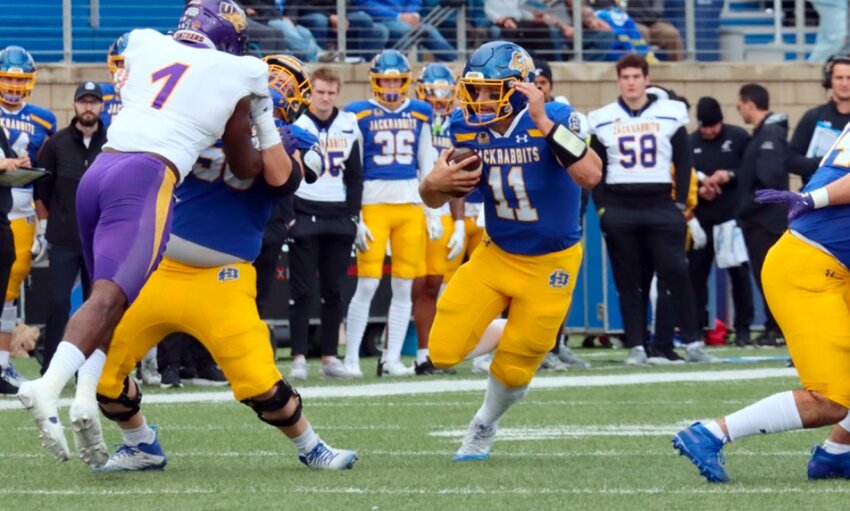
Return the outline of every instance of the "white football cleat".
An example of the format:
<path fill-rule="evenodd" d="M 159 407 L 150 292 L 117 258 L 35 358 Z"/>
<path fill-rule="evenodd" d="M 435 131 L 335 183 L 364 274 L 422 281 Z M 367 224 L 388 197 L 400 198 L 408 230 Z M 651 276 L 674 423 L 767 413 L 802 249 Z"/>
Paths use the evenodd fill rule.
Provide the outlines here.
<path fill-rule="evenodd" d="M 455 454 L 453 458 L 454 462 L 473 461 L 485 461 L 489 459 L 489 452 L 495 440 L 497 426 L 494 424 L 488 427 L 479 423 L 475 417 L 471 422 L 467 433 L 460 448 Z"/>
<path fill-rule="evenodd" d="M 405 366 L 401 361 L 393 361 L 389 362 L 379 362 L 380 376 L 401 377 L 411 376 L 415 374 L 414 368 Z"/>
<path fill-rule="evenodd" d="M 348 379 L 354 377 L 354 375 L 348 371 L 346 367 L 342 361 L 335 357 L 330 359 L 330 361 L 321 365 L 321 372 L 326 378 L 343 379 Z"/>
<path fill-rule="evenodd" d="M 346 358 L 343 363 L 347 372 L 349 373 L 351 378 L 363 378 L 363 374 L 359 364 L 359 360 L 350 360 Z"/>
<path fill-rule="evenodd" d="M 332 448 L 320 441 L 310 452 L 305 455 L 300 455 L 299 460 L 311 469 L 326 470 L 342 470 L 351 469 L 358 458 L 357 452 Z"/>
<path fill-rule="evenodd" d="M 81 459 L 90 466 L 94 468 L 104 465 L 110 457 L 103 436 L 101 424 L 99 418 L 99 411 L 97 403 L 93 400 L 74 399 L 69 413 L 77 451 Z"/>
<path fill-rule="evenodd" d="M 21 383 L 17 396 L 24 407 L 31 415 L 35 421 L 43 447 L 49 450 L 59 461 L 66 461 L 71 457 L 63 426 L 58 415 L 58 398 L 50 395 L 48 391 L 42 388 L 42 379 L 38 379 Z"/>

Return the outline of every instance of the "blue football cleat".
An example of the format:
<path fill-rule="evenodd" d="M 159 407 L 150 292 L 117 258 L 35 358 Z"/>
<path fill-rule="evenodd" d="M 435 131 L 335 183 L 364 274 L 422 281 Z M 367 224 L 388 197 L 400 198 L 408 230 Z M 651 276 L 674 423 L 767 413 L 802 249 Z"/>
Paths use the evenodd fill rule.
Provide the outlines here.
<path fill-rule="evenodd" d="M 326 470 L 342 470 L 351 469 L 356 461 L 359 459 L 357 453 L 353 451 L 332 448 L 320 441 L 310 452 L 305 455 L 300 455 L 299 460 L 311 469 Z"/>
<path fill-rule="evenodd" d="M 821 479 L 850 478 L 850 453 L 838 454 L 827 453 L 821 446 L 817 445 L 813 447 L 812 454 L 807 466 L 808 477 L 810 480 Z"/>
<path fill-rule="evenodd" d="M 93 472 L 120 472 L 154 470 L 161 470 L 166 466 L 167 462 L 166 456 L 158 441 L 158 432 L 156 426 L 151 426 L 156 435 L 153 442 L 149 444 L 142 443 L 136 446 L 127 445 L 123 445 L 113 454 L 109 458 L 104 465 L 94 468 Z"/>
<path fill-rule="evenodd" d="M 701 475 L 708 481 L 714 483 L 728 482 L 729 479 L 724 467 L 725 460 L 722 452 L 723 442 L 706 429 L 699 421 L 689 427 L 677 433 L 672 440 L 673 447 L 682 455 L 686 456 L 698 469 Z"/>

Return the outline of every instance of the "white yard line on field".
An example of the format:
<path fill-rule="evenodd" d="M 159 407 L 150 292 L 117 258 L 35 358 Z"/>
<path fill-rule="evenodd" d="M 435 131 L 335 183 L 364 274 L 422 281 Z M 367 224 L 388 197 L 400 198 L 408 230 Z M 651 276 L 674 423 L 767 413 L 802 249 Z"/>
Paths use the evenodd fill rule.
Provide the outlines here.
<path fill-rule="evenodd" d="M 758 369 L 644 373 L 620 374 L 615 375 L 545 376 L 537 377 L 531 384 L 531 388 L 599 387 L 662 383 L 687 382 L 726 382 L 784 377 L 795 377 L 797 374 L 794 368 L 764 368 Z M 299 393 L 306 399 L 375 397 L 421 394 L 439 394 L 452 392 L 483 391 L 487 383 L 487 379 L 451 380 L 405 381 L 395 380 L 384 383 L 353 385 L 309 387 L 299 387 Z M 234 399 L 229 391 L 222 392 L 203 392 L 156 394 L 145 395 L 144 403 L 149 404 L 203 403 L 230 401 Z M 22 405 L 16 400 L 0 400 L 0 410 L 20 409 Z M 59 407 L 67 407 L 72 402 L 70 398 L 60 399 Z"/>

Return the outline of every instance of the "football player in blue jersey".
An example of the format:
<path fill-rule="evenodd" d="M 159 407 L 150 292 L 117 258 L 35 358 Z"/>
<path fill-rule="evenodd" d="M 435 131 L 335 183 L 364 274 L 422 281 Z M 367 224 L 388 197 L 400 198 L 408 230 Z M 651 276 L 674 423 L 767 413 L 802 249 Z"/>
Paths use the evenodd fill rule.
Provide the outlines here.
<path fill-rule="evenodd" d="M 358 283 L 349 306 L 346 324 L 347 345 L 345 361 L 348 372 L 362 375 L 359 365 L 359 349 L 368 319 L 371 302 L 382 276 L 388 240 L 392 255 L 392 296 L 388 316 L 388 342 L 378 366 L 378 375 L 409 376 L 414 372 L 402 364 L 400 356 L 412 308 L 411 294 L 412 284 L 425 251 L 423 210 L 418 192 L 419 180 L 430 171 L 434 162 L 431 127 L 433 114 L 432 106 L 423 101 L 406 98 L 411 81 L 411 70 L 407 60 L 398 50 L 383 50 L 373 61 L 369 72 L 374 99 L 352 102 L 344 110 L 355 114 L 363 140 L 363 167 L 364 185 L 360 223 L 355 241 L 358 251 Z M 439 238 L 441 234 L 435 230 L 428 234 L 433 238 Z"/>
<path fill-rule="evenodd" d="M 835 425 L 822 446 L 816 446 L 808 464 L 808 479 L 850 478 L 850 377 L 850 233 L 846 228 L 850 218 L 850 125 L 848 123 L 801 194 L 779 190 L 757 190 L 755 201 L 762 203 L 786 204 L 789 208 L 789 228 L 768 252 L 761 272 L 765 297 L 783 333 L 803 388 L 777 393 L 724 417 L 703 424 L 698 422 L 676 434 L 673 439 L 673 447 L 693 462 L 702 476 L 710 482 L 721 483 L 729 480 L 721 452 L 726 443 L 750 436 Z"/>
<path fill-rule="evenodd" d="M 534 62 L 523 48 L 512 42 L 494 41 L 481 46 L 469 59 L 459 80 L 461 96 L 460 110 L 452 115 L 452 138 L 454 147 L 474 150 L 484 162 L 481 169 L 463 170 L 472 165 L 469 157 L 448 163 L 454 149 L 443 150 L 431 173 L 423 181 L 419 189 L 426 206 L 439 207 L 453 196 L 469 193 L 478 186 L 484 195 L 485 239 L 466 264 L 460 267 L 437 303 L 437 314 L 430 336 L 430 355 L 435 367 L 451 367 L 476 352 L 485 330 L 502 311 L 510 306 L 505 328 L 496 346 L 483 405 L 473 417 L 468 433 L 453 460 L 488 460 L 500 417 L 527 394 L 528 386 L 545 355 L 550 351 L 568 310 L 581 260 L 580 189 L 594 186 L 601 179 L 601 160 L 569 126 L 575 125 L 577 114 L 570 106 L 558 103 L 545 103 L 543 93 L 534 86 Z"/>
<path fill-rule="evenodd" d="M 120 111 L 122 104 L 118 91 L 113 82 L 105 82 L 100 84 L 104 99 L 104 106 L 101 116 L 101 120 L 106 128 L 108 128 L 113 117 Z M 129 37 L 129 31 L 118 37 L 109 47 L 107 55 L 107 62 L 110 73 L 114 81 L 117 71 L 124 68 L 124 58 L 123 54 L 126 48 Z"/>
<path fill-rule="evenodd" d="M 117 327 L 97 389 L 97 400 L 104 415 L 120 425 L 125 443 L 107 460 L 95 402 L 78 391 L 71 408 L 77 446 L 82 458 L 100 472 L 135 471 L 164 468 L 167 461 L 155 428 L 150 428 L 140 410 L 141 390 L 128 375 L 142 355 L 165 336 L 176 331 L 187 332 L 201 341 L 210 351 L 232 385 L 235 398 L 254 409 L 260 420 L 278 428 L 293 442 L 303 463 L 313 469 L 350 469 L 358 458 L 355 452 L 334 449 L 323 442 L 302 413 L 301 397 L 276 368 L 266 326 L 260 318 L 255 304 L 256 280 L 252 261 L 259 253 L 264 227 L 276 202 L 296 191 L 301 175 L 295 171 L 287 180 L 275 172 L 265 172 L 260 178 L 238 179 L 232 174 L 219 142 L 203 152 L 185 181 L 178 187 L 172 232 L 163 260 Z M 280 63 L 289 57 L 268 56 L 270 86 L 286 99 L 292 89 L 279 86 L 290 82 L 279 77 L 288 70 Z M 283 137 L 288 147 L 309 151 L 316 142 L 315 136 L 294 126 L 286 126 Z"/>
<path fill-rule="evenodd" d="M 466 238 L 462 199 L 454 199 L 438 209 L 425 208 L 427 233 L 425 255 L 421 261 L 413 287 L 413 316 L 417 331 L 418 349 L 414 366 L 416 375 L 442 374 L 447 371 L 453 374 L 454 370 L 441 370 L 435 368 L 428 357 L 428 339 L 436 311 L 436 301 L 451 263 L 458 260 Z M 451 70 L 442 63 L 435 62 L 425 65 L 414 86 L 417 98 L 430 104 L 434 112 L 434 121 L 432 125 L 432 142 L 436 153 L 451 146 L 450 129 L 450 116 L 457 103 L 457 82 Z"/>
<path fill-rule="evenodd" d="M 10 147 L 20 159 L 19 167 L 32 167 L 39 152 L 48 138 L 56 132 L 56 118 L 52 112 L 27 102 L 36 83 L 36 68 L 32 56 L 21 46 L 9 46 L 0 52 L 0 127 L 6 131 Z M 23 380 L 9 361 L 9 349 L 17 315 L 17 301 L 20 295 L 21 284 L 29 273 L 34 258 L 37 263 L 45 257 L 47 245 L 44 236 L 46 229 L 46 220 L 37 221 L 33 198 L 33 186 L 12 189 L 13 205 L 8 215 L 14 239 L 16 259 L 11 271 L 7 288 L 0 290 L 5 296 L 0 317 L 0 377 L 13 386 L 18 387 Z"/>

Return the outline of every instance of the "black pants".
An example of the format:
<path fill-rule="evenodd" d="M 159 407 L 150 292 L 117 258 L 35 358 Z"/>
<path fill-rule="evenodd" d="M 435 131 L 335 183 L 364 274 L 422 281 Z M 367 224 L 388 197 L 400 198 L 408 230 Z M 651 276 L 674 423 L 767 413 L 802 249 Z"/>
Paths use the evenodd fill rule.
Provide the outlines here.
<path fill-rule="evenodd" d="M 320 331 L 322 356 L 336 356 L 339 342 L 339 329 L 343 315 L 342 285 L 345 277 L 356 232 L 356 226 L 349 217 L 322 218 L 298 213 L 292 233 L 293 241 L 290 245 L 290 267 L 291 293 L 290 324 L 292 336 L 292 354 L 305 355 L 307 351 L 310 309 L 318 279 L 321 301 L 321 326 Z"/>
<path fill-rule="evenodd" d="M 600 221 L 611 261 L 623 319 L 625 343 L 630 348 L 642 345 L 646 332 L 647 302 L 649 277 L 654 271 L 669 290 L 675 311 L 674 316 L 684 340 L 688 342 L 698 339 L 685 245 L 685 235 L 686 229 L 684 217 L 671 201 L 668 205 L 646 208 L 635 208 L 607 205 Z"/>
<path fill-rule="evenodd" d="M 50 284 L 50 292 L 46 322 L 42 368 L 42 373 L 46 370 L 56 350 L 64 335 L 64 331 L 68 322 L 71 302 L 71 293 L 78 273 L 80 277 L 84 300 L 88 298 L 91 291 L 91 280 L 84 263 L 82 249 L 78 247 L 50 244 L 48 250 L 49 265 L 48 272 L 48 280 Z"/>
<path fill-rule="evenodd" d="M 709 323 L 708 312 L 708 287 L 707 282 L 715 257 L 713 231 L 714 224 L 702 224 L 703 228 L 707 236 L 707 243 L 704 248 L 697 250 L 692 250 L 688 253 L 689 257 L 691 282 L 693 287 L 698 326 L 702 329 L 714 327 Z M 740 334 L 749 333 L 754 314 L 749 264 L 739 266 L 726 269 L 732 284 L 732 295 L 735 313 L 734 318 L 734 326 L 735 332 Z"/>
<path fill-rule="evenodd" d="M 0 289 L 5 294 L 8 288 L 11 269 L 16 259 L 13 234 L 9 224 L 4 213 L 0 213 L 0 243 Z"/>
<path fill-rule="evenodd" d="M 268 310 L 271 295 L 272 285 L 276 277 L 277 266 L 281 251 L 283 240 L 274 240 L 268 243 L 264 242 L 258 256 L 254 261 L 253 265 L 256 269 L 257 281 L 257 306 L 261 318 L 265 318 L 269 317 Z"/>
<path fill-rule="evenodd" d="M 783 235 L 758 225 L 750 225 L 752 226 L 742 227 L 750 261 L 750 266 L 762 296 L 764 296 L 761 277 L 762 267 L 768 251 L 779 239 Z M 764 306 L 766 318 L 764 327 L 766 331 L 770 331 L 779 333 L 780 329 L 770 310 L 766 300 L 765 299 Z"/>
<path fill-rule="evenodd" d="M 202 366 L 215 365 L 215 362 L 208 350 L 196 339 L 187 333 L 177 332 L 168 335 L 158 344 L 157 353 L 157 362 L 160 372 L 164 371 L 166 367 L 172 366 L 178 369 L 182 366 L 197 369 Z"/>

